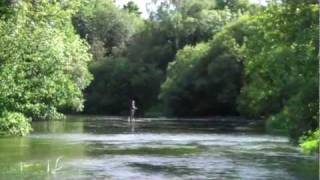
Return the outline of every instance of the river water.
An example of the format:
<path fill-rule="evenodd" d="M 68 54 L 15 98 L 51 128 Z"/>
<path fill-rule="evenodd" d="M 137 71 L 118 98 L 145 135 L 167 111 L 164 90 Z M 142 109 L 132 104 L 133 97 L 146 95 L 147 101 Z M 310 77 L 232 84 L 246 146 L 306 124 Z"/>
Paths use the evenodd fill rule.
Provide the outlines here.
<path fill-rule="evenodd" d="M 136 123 L 130 124 L 124 119 L 113 117 L 86 117 L 74 116 L 62 121 L 46 121 L 33 123 L 34 132 L 26 137 L 0 137 L 0 179 L 6 180 L 17 179 L 30 179 L 34 180 L 53 179 L 59 180 L 66 179 L 74 180 L 85 179 L 133 179 L 137 180 L 150 179 L 194 179 L 198 180 L 205 179 L 274 179 L 278 180 L 285 179 L 318 179 L 319 167 L 318 157 L 302 155 L 298 148 L 290 144 L 286 137 L 267 135 L 263 133 L 255 127 L 239 128 L 236 119 L 226 122 L 220 119 L 215 121 L 197 120 L 143 119 L 138 119 Z"/>

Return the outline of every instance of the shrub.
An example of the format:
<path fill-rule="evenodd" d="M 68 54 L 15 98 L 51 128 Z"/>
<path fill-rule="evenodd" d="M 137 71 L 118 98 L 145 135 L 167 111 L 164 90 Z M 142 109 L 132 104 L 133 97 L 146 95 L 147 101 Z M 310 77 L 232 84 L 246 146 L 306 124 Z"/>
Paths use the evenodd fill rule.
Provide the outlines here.
<path fill-rule="evenodd" d="M 288 135 L 288 121 L 284 113 L 281 113 L 274 115 L 268 118 L 266 122 L 266 130 L 271 133 L 284 134 Z"/>
<path fill-rule="evenodd" d="M 9 135 L 24 136 L 28 134 L 32 129 L 30 123 L 29 124 L 30 119 L 26 118 L 22 113 L 12 112 L 4 112 L 0 117 L 0 135 Z"/>
<path fill-rule="evenodd" d="M 300 143 L 300 147 L 304 153 L 308 154 L 316 152 L 319 152 L 320 136 L 320 129 L 318 128 L 317 130 L 312 133 L 309 133 L 309 135 L 302 136 L 299 141 Z"/>

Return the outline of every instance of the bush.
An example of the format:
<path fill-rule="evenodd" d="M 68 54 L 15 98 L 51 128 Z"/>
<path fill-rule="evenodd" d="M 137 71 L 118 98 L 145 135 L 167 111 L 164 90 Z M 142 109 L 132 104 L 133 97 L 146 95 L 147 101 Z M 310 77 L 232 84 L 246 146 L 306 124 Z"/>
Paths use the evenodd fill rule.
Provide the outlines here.
<path fill-rule="evenodd" d="M 9 135 L 24 136 L 28 134 L 32 129 L 30 123 L 29 124 L 30 119 L 26 118 L 22 113 L 12 112 L 4 112 L 0 117 L 0 136 L 3 135 Z"/>
<path fill-rule="evenodd" d="M 244 25 L 248 20 L 243 18 L 227 26 L 222 30 L 213 36 L 213 39 L 206 43 L 199 43 L 194 46 L 187 45 L 182 49 L 178 51 L 174 61 L 169 63 L 166 80 L 161 87 L 160 98 L 164 103 L 165 108 L 168 114 L 172 116 L 201 116 L 224 115 L 238 115 L 237 108 L 237 98 L 239 95 L 242 84 L 242 76 L 243 72 L 242 62 L 242 58 L 238 52 L 241 44 L 244 38 Z"/>
<path fill-rule="evenodd" d="M 317 130 L 312 133 L 309 133 L 309 135 L 302 136 L 299 141 L 300 143 L 300 147 L 304 153 L 308 154 L 316 152 L 319 152 L 320 136 L 320 129 L 318 128 Z"/>
<path fill-rule="evenodd" d="M 283 113 L 279 113 L 279 114 L 274 115 L 268 118 L 266 124 L 266 130 L 270 133 L 283 134 L 288 135 L 288 121 L 286 117 Z"/>
<path fill-rule="evenodd" d="M 87 87 L 90 82 L 92 77 L 88 70 L 87 65 L 92 56 L 88 53 L 89 47 L 75 32 L 71 23 L 72 12 L 77 10 L 72 8 L 77 2 L 72 0 L 68 2 L 68 8 L 63 7 L 67 4 L 54 1 L 42 1 L 35 4 L 30 1 L 23 1 L 11 7 L 15 14 L 6 18 L 0 18 L 0 105 L 0 112 L 18 112 L 33 120 L 46 119 L 46 120 L 62 118 L 61 110 L 67 110 L 82 111 L 84 98 L 81 91 Z M 51 14 L 49 17 L 45 14 Z"/>
<path fill-rule="evenodd" d="M 300 3 L 298 4 L 285 3 L 283 4 L 276 4 L 268 6 L 264 11 L 257 16 L 252 16 L 248 24 L 247 34 L 244 45 L 241 48 L 241 53 L 244 58 L 244 85 L 241 90 L 238 109 L 240 110 L 241 115 L 247 115 L 256 118 L 264 118 L 269 119 L 267 125 L 268 129 L 288 129 L 288 135 L 293 141 L 297 141 L 304 133 L 310 130 L 313 131 L 318 128 L 318 90 L 319 85 L 318 72 L 318 46 L 319 42 L 317 37 L 319 32 L 317 14 L 320 12 L 317 4 Z M 299 12 L 296 8 L 299 7 Z"/>

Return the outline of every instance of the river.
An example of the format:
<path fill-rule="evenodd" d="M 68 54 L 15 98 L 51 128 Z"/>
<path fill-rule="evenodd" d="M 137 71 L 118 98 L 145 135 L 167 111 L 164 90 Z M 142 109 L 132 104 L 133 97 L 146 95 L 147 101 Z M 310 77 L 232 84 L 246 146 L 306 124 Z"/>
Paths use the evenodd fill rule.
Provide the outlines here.
<path fill-rule="evenodd" d="M 34 129 L 33 133 L 25 137 L 0 137 L 0 179 L 6 180 L 17 179 L 30 179 L 35 180 L 52 179 L 57 180 L 68 179 L 72 180 L 87 179 L 134 179 L 138 180 L 149 179 L 194 179 L 198 180 L 205 179 L 297 179 L 311 180 L 318 179 L 319 167 L 319 162 L 316 156 L 309 156 L 301 154 L 298 148 L 289 143 L 287 138 L 282 136 L 267 135 L 256 128 L 234 128 L 230 122 L 236 122 L 236 119 L 225 124 L 221 119 L 216 121 L 198 120 L 150 119 L 138 119 L 136 123 L 130 124 L 125 120 L 117 117 L 81 116 L 73 116 L 61 121 L 44 121 L 31 123 Z"/>

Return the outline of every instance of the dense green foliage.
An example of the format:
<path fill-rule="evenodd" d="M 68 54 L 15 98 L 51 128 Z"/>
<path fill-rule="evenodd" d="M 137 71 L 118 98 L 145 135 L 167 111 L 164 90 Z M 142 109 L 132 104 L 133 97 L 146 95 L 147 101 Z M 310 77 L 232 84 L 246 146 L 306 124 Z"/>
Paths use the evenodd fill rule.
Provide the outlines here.
<path fill-rule="evenodd" d="M 64 109 L 82 110 L 83 106 L 83 101 L 82 90 L 89 84 L 91 77 L 87 69 L 87 64 L 91 58 L 86 45 L 74 31 L 71 21 L 71 17 L 79 3 L 76 1 L 71 1 L 67 3 L 63 3 L 59 1 L 42 1 L 36 4 L 31 1 L 21 1 L 5 8 L 12 12 L 0 20 L 0 80 L 1 84 L 0 89 L 0 113 L 4 116 L 1 117 L 3 122 L 8 120 L 8 125 L 0 123 L 4 129 L 13 126 L 9 133 L 10 134 L 24 135 L 31 129 L 28 127 L 26 117 L 30 117 L 33 119 L 46 119 L 59 118 L 63 115 L 57 111 Z"/>
<path fill-rule="evenodd" d="M 92 53 L 95 55 L 100 55 L 93 60 L 100 60 L 99 57 L 107 55 L 121 55 L 125 49 L 125 45 L 131 36 L 138 31 L 139 27 L 143 25 L 143 21 L 138 16 L 127 11 L 118 9 L 112 2 L 111 0 L 96 0 L 81 4 L 80 10 L 77 14 L 73 19 L 74 24 L 81 37 L 86 39 L 94 48 Z"/>
<path fill-rule="evenodd" d="M 214 36 L 212 40 L 205 44 L 199 42 L 195 47 L 187 46 L 178 52 L 175 61 L 169 64 L 167 78 L 162 85 L 160 97 L 164 100 L 165 106 L 169 112 L 174 115 L 185 116 L 199 116 L 237 114 L 237 98 L 239 95 L 242 84 L 242 60 L 239 52 L 239 47 L 243 42 L 245 31 L 243 30 L 246 25 L 247 18 L 242 19 L 225 27 L 225 28 Z"/>
<path fill-rule="evenodd" d="M 194 116 L 239 115 L 266 120 L 267 129 L 271 132 L 287 133 L 292 139 L 297 140 L 302 136 L 301 146 L 306 152 L 317 147 L 319 138 L 318 127 L 318 80 L 319 28 L 318 24 L 319 6 L 315 0 L 284 0 L 280 2 L 270 2 L 266 7 L 251 4 L 246 0 L 191 0 L 156 2 L 156 10 L 151 12 L 149 19 L 143 19 L 137 5 L 131 1 L 121 8 L 117 7 L 112 0 L 97 0 L 93 1 L 79 0 L 66 1 L 52 0 L 42 0 L 38 2 L 27 0 L 16 2 L 6 1 L 0 2 L 0 83 L 0 128 L 2 135 L 6 130 L 11 134 L 24 135 L 30 130 L 28 119 L 50 119 L 59 117 L 61 111 L 82 110 L 84 99 L 81 91 L 85 90 L 85 113 L 127 115 L 131 99 L 135 99 L 141 115 L 155 113 L 168 116 Z M 88 51 L 92 54 L 93 60 L 88 67 L 95 78 L 86 90 L 92 78 L 87 68 L 91 56 Z"/>
<path fill-rule="evenodd" d="M 139 17 L 137 6 L 130 2 L 122 9 L 118 8 L 110 1 L 97 1 L 95 6 L 85 5 L 74 19 L 78 32 L 89 41 L 95 62 L 91 66 L 91 70 L 96 78 L 86 92 L 87 101 L 86 112 L 91 113 L 125 114 L 128 110 L 130 99 L 135 99 L 140 107 L 139 112 L 144 113 L 159 111 L 165 115 L 178 116 L 242 115 L 267 120 L 267 129 L 274 132 L 283 132 L 289 134 L 295 140 L 305 132 L 317 129 L 318 105 L 318 94 L 316 90 L 318 86 L 317 65 L 318 43 L 318 19 L 319 7 L 315 1 L 286 1 L 269 3 L 265 8 L 250 4 L 246 1 L 211 1 L 207 0 L 197 1 L 168 1 L 159 5 L 157 10 L 151 13 L 149 19 L 144 20 Z M 105 21 L 101 19 L 112 19 L 112 21 Z"/>
<path fill-rule="evenodd" d="M 125 5 L 124 4 L 123 9 L 129 11 L 127 12 L 134 14 L 139 15 L 142 13 L 139 11 L 139 7 L 132 1 L 130 1 Z"/>
<path fill-rule="evenodd" d="M 86 92 L 87 98 L 85 112 L 92 113 L 123 114 L 128 112 L 129 102 L 133 98 L 143 102 L 146 107 L 151 105 L 150 96 L 153 97 L 157 95 L 153 85 L 159 74 L 156 70 L 140 61 L 129 60 L 127 55 L 128 53 L 127 45 L 131 40 L 133 35 L 139 33 L 144 26 L 144 21 L 133 12 L 127 10 L 127 6 L 123 9 L 119 9 L 110 1 L 102 1 L 98 0 L 91 4 L 84 4 L 79 13 L 74 18 L 74 23 L 78 31 L 83 38 L 86 38 L 91 45 L 91 51 L 93 55 L 94 61 L 91 65 L 90 68 L 95 78 Z M 105 21 L 105 19 L 113 19 L 109 21 Z M 132 4 L 128 6 L 134 6 Z"/>
<path fill-rule="evenodd" d="M 310 133 L 306 135 L 301 137 L 299 141 L 300 142 L 300 146 L 303 152 L 308 154 L 311 153 L 319 153 L 320 137 L 320 129 L 318 128 L 317 130 L 312 133 Z"/>
<path fill-rule="evenodd" d="M 15 112 L 5 112 L 7 111 L 3 112 L 2 113 L 0 117 L 0 136 L 5 135 L 12 135 L 23 136 L 29 133 L 32 129 L 30 124 L 29 123 L 29 119 L 26 118 L 23 114 Z"/>
<path fill-rule="evenodd" d="M 248 28 L 249 36 L 247 36 L 246 44 L 243 51 L 245 62 L 246 85 L 242 89 L 239 103 L 240 111 L 246 114 L 254 116 L 263 116 L 268 119 L 268 125 L 272 128 L 278 127 L 287 128 L 291 137 L 296 138 L 302 135 L 302 133 L 310 129 L 315 129 L 318 125 L 318 93 L 316 90 L 318 87 L 318 78 L 317 74 L 318 64 L 318 58 L 317 58 L 319 46 L 318 35 L 319 30 L 318 23 L 318 19 L 319 9 L 318 5 L 300 3 L 298 7 L 297 4 L 271 5 L 264 11 L 258 15 L 251 18 L 250 27 Z"/>
<path fill-rule="evenodd" d="M 97 114 L 102 113 L 115 114 L 115 115 L 128 113 L 129 105 L 131 99 L 136 99 L 138 103 L 142 101 L 144 102 L 139 108 L 147 107 L 152 105 L 152 100 L 147 99 L 155 96 L 158 94 L 148 94 L 151 93 L 157 92 L 155 82 L 157 84 L 160 72 L 149 66 L 141 66 L 139 63 L 131 62 L 126 58 L 118 58 L 111 58 L 104 61 L 94 63 L 91 68 L 95 77 L 96 77 L 91 86 L 87 90 L 88 98 L 86 104 L 86 111 L 88 112 Z"/>
<path fill-rule="evenodd" d="M 217 7 L 213 1 L 207 1 L 199 3 L 199 1 L 180 1 L 182 2 L 174 5 L 174 11 L 172 8 L 172 4 L 164 3 L 159 6 L 157 11 L 152 14 L 149 20 L 143 20 L 134 13 L 127 12 L 127 7 L 132 5 L 126 5 L 123 10 L 117 8 L 112 4 L 107 5 L 100 1 L 95 1 L 97 5 L 93 8 L 87 5 L 83 7 L 81 12 L 74 19 L 78 30 L 83 37 L 89 39 L 93 55 L 96 62 L 91 67 L 92 72 L 96 78 L 86 92 L 87 96 L 86 108 L 86 112 L 91 113 L 106 113 L 117 114 L 127 112 L 129 99 L 135 99 L 140 107 L 138 113 L 144 113 L 149 111 L 159 105 L 160 101 L 158 97 L 161 85 L 166 78 L 167 66 L 169 62 L 173 61 L 178 50 L 189 44 L 194 45 L 198 42 L 207 41 L 225 25 L 238 17 L 240 12 L 233 12 L 227 8 Z M 106 38 L 115 36 L 119 43 L 114 43 L 110 46 L 111 41 Z M 102 17 L 95 14 L 101 10 L 106 14 Z M 123 69 L 119 64 L 127 63 L 127 70 Z M 112 23 L 100 20 L 107 18 L 113 19 Z M 109 35 L 101 35 L 100 30 Z M 89 22 L 95 22 L 100 21 L 100 25 Z M 91 29 L 96 30 L 100 32 L 87 31 Z M 95 36 L 96 40 L 92 40 L 91 36 Z M 115 59 L 122 59 L 119 62 Z M 111 29 L 114 31 L 105 31 Z M 119 82 L 119 78 L 123 80 Z"/>

